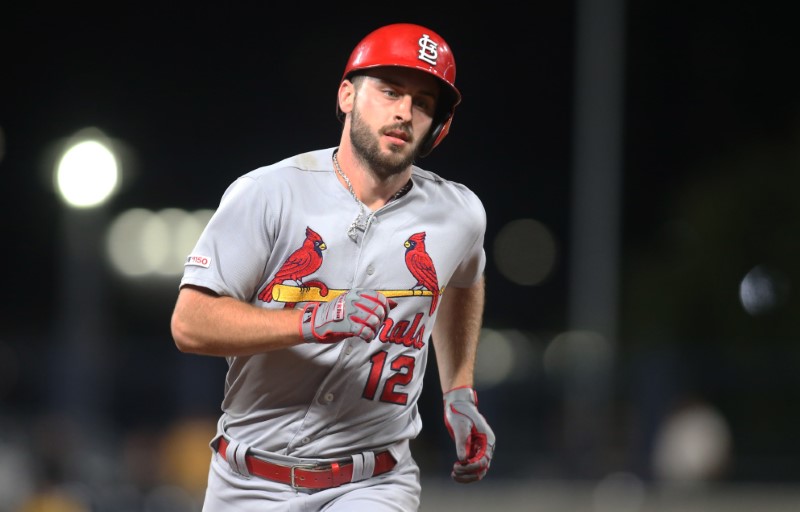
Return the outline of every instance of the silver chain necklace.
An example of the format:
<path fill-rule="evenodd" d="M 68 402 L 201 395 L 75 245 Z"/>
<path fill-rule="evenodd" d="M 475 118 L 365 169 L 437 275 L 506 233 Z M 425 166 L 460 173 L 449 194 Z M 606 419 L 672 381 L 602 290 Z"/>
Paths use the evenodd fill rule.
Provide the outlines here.
<path fill-rule="evenodd" d="M 358 236 L 357 230 L 364 232 L 366 231 L 368 224 L 372 217 L 372 214 L 365 218 L 365 206 L 363 202 L 359 200 L 349 179 L 342 170 L 338 162 L 337 152 L 333 152 L 333 161 L 336 172 L 342 177 L 346 184 L 351 195 L 359 206 L 359 212 L 357 216 L 353 221 L 347 231 L 348 236 L 356 243 Z"/>
<path fill-rule="evenodd" d="M 347 176 L 342 170 L 339 164 L 337 155 L 338 150 L 333 152 L 333 161 L 335 170 L 342 178 L 345 182 L 351 195 L 359 207 L 359 212 L 357 216 L 353 221 L 347 231 L 348 236 L 356 243 L 358 237 L 357 230 L 365 232 L 372 219 L 375 212 L 371 212 L 368 216 L 365 213 L 365 205 L 357 196 L 351 182 Z M 388 200 L 391 201 L 403 196 L 411 187 L 412 183 L 410 179 L 403 187 Z"/>

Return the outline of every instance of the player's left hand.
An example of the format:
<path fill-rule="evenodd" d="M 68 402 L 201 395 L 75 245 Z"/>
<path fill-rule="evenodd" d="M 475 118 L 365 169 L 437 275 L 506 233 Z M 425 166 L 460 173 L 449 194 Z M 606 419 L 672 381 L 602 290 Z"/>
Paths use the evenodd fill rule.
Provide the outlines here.
<path fill-rule="evenodd" d="M 456 482 L 467 483 L 478 481 L 484 477 L 490 466 L 495 446 L 495 435 L 483 416 L 479 412 L 477 408 L 477 394 L 474 389 L 467 387 L 458 387 L 447 392 L 443 395 L 444 401 L 444 416 L 445 424 L 451 437 L 455 442 L 458 461 L 454 464 L 451 476 Z"/>

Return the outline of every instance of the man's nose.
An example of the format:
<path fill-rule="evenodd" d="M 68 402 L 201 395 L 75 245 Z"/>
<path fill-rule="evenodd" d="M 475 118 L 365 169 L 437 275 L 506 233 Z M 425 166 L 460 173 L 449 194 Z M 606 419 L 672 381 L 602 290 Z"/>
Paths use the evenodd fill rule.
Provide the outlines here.
<path fill-rule="evenodd" d="M 411 119 L 412 113 L 413 103 L 413 99 L 411 95 L 405 94 L 407 95 L 403 95 L 397 103 L 396 116 L 399 119 L 406 121 Z"/>

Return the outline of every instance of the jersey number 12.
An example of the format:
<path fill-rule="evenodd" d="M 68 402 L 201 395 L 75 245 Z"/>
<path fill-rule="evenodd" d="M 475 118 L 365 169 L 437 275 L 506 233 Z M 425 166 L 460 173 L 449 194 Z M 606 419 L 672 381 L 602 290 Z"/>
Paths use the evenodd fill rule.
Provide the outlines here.
<path fill-rule="evenodd" d="M 415 358 L 405 355 L 400 355 L 390 361 L 387 368 L 388 351 L 382 350 L 370 357 L 371 367 L 368 379 L 362 396 L 369 400 L 374 400 L 385 370 L 389 375 L 385 382 L 379 401 L 403 405 L 407 404 L 409 394 L 395 390 L 399 386 L 405 386 L 412 380 L 415 364 Z"/>

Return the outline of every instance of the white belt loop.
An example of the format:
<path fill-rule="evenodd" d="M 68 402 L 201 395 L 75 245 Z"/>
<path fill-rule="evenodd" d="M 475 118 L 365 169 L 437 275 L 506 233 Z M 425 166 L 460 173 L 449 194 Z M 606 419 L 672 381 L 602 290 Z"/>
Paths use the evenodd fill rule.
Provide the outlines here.
<path fill-rule="evenodd" d="M 239 442 L 239 441 L 231 440 L 226 450 L 226 459 L 232 470 L 247 478 L 252 477 L 247 467 L 245 458 L 250 447 Z"/>
<path fill-rule="evenodd" d="M 375 467 L 375 452 L 367 451 L 352 456 L 353 464 L 353 471 L 351 481 L 354 482 L 364 480 L 373 476 Z"/>

